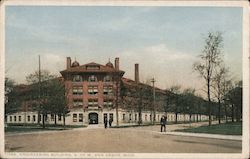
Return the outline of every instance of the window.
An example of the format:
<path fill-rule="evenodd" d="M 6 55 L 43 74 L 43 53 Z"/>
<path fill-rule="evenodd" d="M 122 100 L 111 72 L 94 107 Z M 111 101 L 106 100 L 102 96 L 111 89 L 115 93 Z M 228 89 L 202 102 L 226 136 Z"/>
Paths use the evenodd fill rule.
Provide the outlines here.
<path fill-rule="evenodd" d="M 73 106 L 75 107 L 79 107 L 83 106 L 83 100 L 81 99 L 74 99 L 73 102 Z"/>
<path fill-rule="evenodd" d="M 145 121 L 147 121 L 147 115 L 145 115 Z"/>
<path fill-rule="evenodd" d="M 112 94 L 113 90 L 113 87 L 111 86 L 104 86 L 103 89 L 103 94 Z"/>
<path fill-rule="evenodd" d="M 33 122 L 37 121 L 36 120 L 36 116 L 34 114 L 33 116 Z"/>
<path fill-rule="evenodd" d="M 14 117 L 14 121 L 16 122 L 17 121 L 17 117 L 15 115 Z"/>
<path fill-rule="evenodd" d="M 43 117 L 45 117 L 45 121 L 48 121 L 48 115 L 47 114 Z"/>
<path fill-rule="evenodd" d="M 113 113 L 110 113 L 109 115 L 109 119 L 113 121 Z"/>
<path fill-rule="evenodd" d="M 123 120 L 125 120 L 125 114 L 123 114 Z"/>
<path fill-rule="evenodd" d="M 103 106 L 106 108 L 114 106 L 113 105 L 113 100 L 111 99 L 104 99 Z"/>
<path fill-rule="evenodd" d="M 73 82 L 81 82 L 82 80 L 82 76 L 78 75 L 74 75 L 73 78 Z"/>
<path fill-rule="evenodd" d="M 108 115 L 107 117 L 107 113 L 104 113 L 103 121 L 104 123 L 106 118 L 107 120 Z"/>
<path fill-rule="evenodd" d="M 21 116 L 19 116 L 19 121 L 21 121 Z"/>
<path fill-rule="evenodd" d="M 98 99 L 88 99 L 88 106 L 91 106 L 89 107 L 94 106 L 98 106 Z"/>
<path fill-rule="evenodd" d="M 62 114 L 58 115 L 58 121 L 61 121 L 61 115 Z"/>
<path fill-rule="evenodd" d="M 159 114 L 158 116 L 158 122 L 159 120 Z"/>
<path fill-rule="evenodd" d="M 111 76 L 108 75 L 104 77 L 104 82 L 111 82 L 112 80 Z"/>
<path fill-rule="evenodd" d="M 135 114 L 135 121 L 137 121 L 137 114 Z"/>
<path fill-rule="evenodd" d="M 88 86 L 88 94 L 97 94 L 98 92 L 98 87 L 96 86 Z"/>
<path fill-rule="evenodd" d="M 12 122 L 12 116 L 10 116 L 10 122 Z"/>
<path fill-rule="evenodd" d="M 54 121 L 54 114 L 51 114 L 51 121 Z"/>
<path fill-rule="evenodd" d="M 152 121 L 152 115 L 150 115 L 150 121 Z"/>
<path fill-rule="evenodd" d="M 132 120 L 132 116 L 133 115 L 129 114 L 129 120 Z"/>
<path fill-rule="evenodd" d="M 83 114 L 81 112 L 79 115 L 79 122 L 83 122 Z"/>
<path fill-rule="evenodd" d="M 28 118 L 28 121 L 30 121 L 30 116 L 26 117 Z"/>
<path fill-rule="evenodd" d="M 77 122 L 77 114 L 73 114 L 73 122 Z"/>
<path fill-rule="evenodd" d="M 43 120 L 42 119 L 42 115 L 39 115 L 39 121 Z"/>
<path fill-rule="evenodd" d="M 97 77 L 93 75 L 89 76 L 89 77 L 88 81 L 91 82 L 97 82 Z"/>
<path fill-rule="evenodd" d="M 73 88 L 73 95 L 82 95 L 83 93 L 83 87 L 81 86 L 76 86 L 74 87 Z"/>

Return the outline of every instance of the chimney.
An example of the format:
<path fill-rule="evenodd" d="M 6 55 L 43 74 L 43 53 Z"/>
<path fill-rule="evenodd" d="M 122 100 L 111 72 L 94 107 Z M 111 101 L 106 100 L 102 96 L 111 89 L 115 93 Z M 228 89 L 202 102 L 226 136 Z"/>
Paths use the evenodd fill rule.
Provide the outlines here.
<path fill-rule="evenodd" d="M 119 70 L 119 58 L 117 56 L 115 59 L 115 69 L 118 70 Z"/>
<path fill-rule="evenodd" d="M 69 57 L 67 57 L 67 62 L 66 60 L 67 66 L 66 64 L 66 69 L 69 69 L 71 66 L 71 58 Z"/>
<path fill-rule="evenodd" d="M 135 65 L 135 82 L 138 83 L 139 83 L 139 64 L 137 62 Z"/>

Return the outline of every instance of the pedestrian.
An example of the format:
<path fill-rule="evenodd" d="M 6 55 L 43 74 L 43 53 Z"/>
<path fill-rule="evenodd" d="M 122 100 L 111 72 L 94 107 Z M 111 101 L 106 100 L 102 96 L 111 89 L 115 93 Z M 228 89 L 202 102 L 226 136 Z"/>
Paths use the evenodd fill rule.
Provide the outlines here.
<path fill-rule="evenodd" d="M 104 126 L 106 130 L 107 126 L 107 121 L 108 123 L 107 118 L 108 117 L 104 117 Z"/>
<path fill-rule="evenodd" d="M 109 127 L 113 126 L 112 125 L 113 119 L 111 117 L 109 120 Z"/>
<path fill-rule="evenodd" d="M 166 117 L 164 116 L 162 116 L 160 121 L 161 127 L 161 133 L 163 128 L 164 128 L 164 132 L 166 132 Z"/>

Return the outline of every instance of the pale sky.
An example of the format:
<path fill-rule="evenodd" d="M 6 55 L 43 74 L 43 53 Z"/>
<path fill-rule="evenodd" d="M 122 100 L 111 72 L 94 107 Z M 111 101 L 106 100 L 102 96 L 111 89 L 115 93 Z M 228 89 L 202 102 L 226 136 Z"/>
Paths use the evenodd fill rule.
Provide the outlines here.
<path fill-rule="evenodd" d="M 234 77 L 238 80 L 242 79 L 242 8 L 232 7 L 125 7 L 105 6 L 100 7 L 94 6 L 77 7 L 29 6 L 8 6 L 6 9 L 6 66 L 6 76 L 12 78 L 18 83 L 26 83 L 25 77 L 38 69 L 38 56 L 40 53 L 42 69 L 46 69 L 51 71 L 51 73 L 59 75 L 59 71 L 64 70 L 66 66 L 66 57 L 70 56 L 74 62 L 75 57 L 80 64 L 85 64 L 91 62 L 106 64 L 110 58 L 113 63 L 116 56 L 120 58 L 120 69 L 125 71 L 124 77 L 134 79 L 134 64 L 139 62 L 140 76 L 140 80 L 145 81 L 155 76 L 157 87 L 164 89 L 173 85 L 179 84 L 186 88 L 196 88 L 199 92 L 203 86 L 202 81 L 192 69 L 192 65 L 195 61 L 199 60 L 197 56 L 201 53 L 204 46 L 204 39 L 209 31 L 219 31 L 223 33 L 224 43 L 223 51 L 224 55 L 224 59 Z"/>

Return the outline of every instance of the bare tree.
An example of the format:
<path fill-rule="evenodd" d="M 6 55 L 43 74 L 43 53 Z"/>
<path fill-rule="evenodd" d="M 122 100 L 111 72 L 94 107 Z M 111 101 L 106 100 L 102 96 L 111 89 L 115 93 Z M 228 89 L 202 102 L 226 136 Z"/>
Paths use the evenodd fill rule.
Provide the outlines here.
<path fill-rule="evenodd" d="M 218 104 L 218 121 L 220 125 L 221 122 L 221 103 L 225 94 L 225 90 L 224 86 L 225 88 L 225 84 L 224 82 L 226 81 L 227 75 L 229 71 L 229 69 L 224 66 L 220 64 L 221 65 L 217 65 L 217 68 L 215 70 L 215 75 L 213 79 L 213 83 L 214 83 L 212 86 L 214 90 L 214 94 L 217 100 Z"/>
<path fill-rule="evenodd" d="M 232 87 L 232 79 L 227 78 L 229 79 L 224 78 L 223 81 L 223 102 L 224 110 L 226 121 L 227 122 L 228 122 L 228 118 L 229 114 L 228 115 L 229 111 L 228 109 L 229 105 L 229 100 L 227 94 Z"/>
<path fill-rule="evenodd" d="M 198 72 L 205 81 L 206 82 L 206 86 L 208 102 L 209 126 L 211 125 L 211 87 L 212 81 L 214 74 L 214 70 L 215 66 L 219 64 L 221 60 L 220 55 L 221 57 L 222 40 L 223 42 L 222 34 L 219 32 L 210 32 L 209 31 L 208 36 L 205 40 L 205 44 L 204 49 L 201 55 L 200 56 L 200 61 L 195 63 L 194 64 L 193 66 L 194 70 Z"/>
<path fill-rule="evenodd" d="M 48 113 L 48 109 L 50 108 L 50 105 L 47 104 L 48 92 L 49 91 L 48 87 L 49 81 L 57 77 L 55 75 L 51 75 L 49 71 L 45 70 L 40 71 L 37 71 L 26 76 L 26 80 L 31 86 L 33 90 L 33 99 L 38 100 L 39 106 L 35 109 L 38 110 L 38 124 L 40 124 L 40 114 L 42 114 L 43 118 L 42 123 L 44 129 L 45 127 L 45 117 L 46 117 Z"/>
<path fill-rule="evenodd" d="M 170 92 L 171 92 L 169 97 L 170 103 L 172 103 L 173 106 L 174 104 L 175 119 L 175 123 L 177 123 L 178 118 L 178 114 L 181 112 L 180 107 L 180 99 L 181 101 L 180 97 L 181 91 L 180 93 L 181 86 L 179 85 L 173 85 L 175 86 L 171 86 L 168 90 Z"/>

